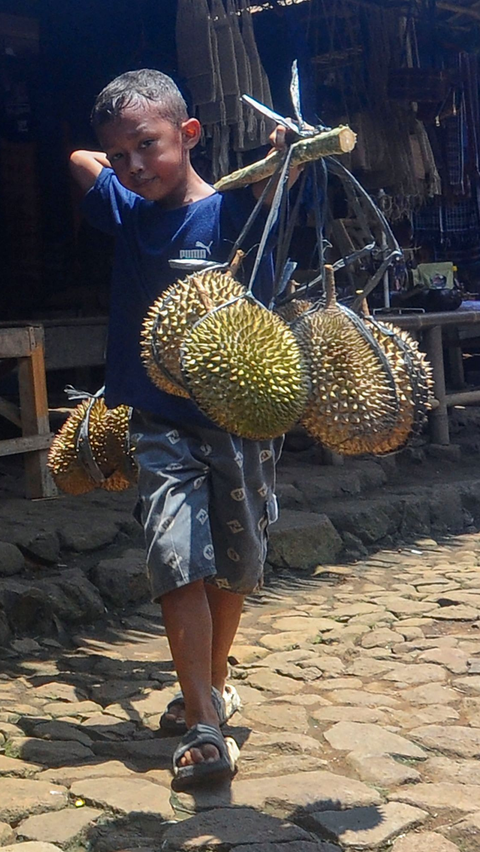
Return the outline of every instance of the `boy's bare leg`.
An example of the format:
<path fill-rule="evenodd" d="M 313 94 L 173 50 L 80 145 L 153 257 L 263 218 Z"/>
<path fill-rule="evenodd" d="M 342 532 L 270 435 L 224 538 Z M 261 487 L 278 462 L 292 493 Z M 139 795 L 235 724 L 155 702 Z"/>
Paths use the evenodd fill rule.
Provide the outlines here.
<path fill-rule="evenodd" d="M 162 596 L 161 603 L 165 627 L 178 677 L 185 701 L 185 721 L 189 728 L 200 722 L 219 727 L 217 714 L 211 700 L 212 670 L 211 666 L 212 646 L 212 619 L 203 579 L 179 588 Z M 199 749 L 192 749 L 184 755 L 181 761 L 182 765 L 218 759 L 218 751 L 215 746 L 206 745 Z"/>
<path fill-rule="evenodd" d="M 202 581 L 198 581 L 162 596 L 161 602 L 165 626 L 174 663 L 185 700 L 185 708 L 173 708 L 173 714 L 179 717 L 184 714 L 188 728 L 200 721 L 218 726 L 218 718 L 211 701 L 211 684 L 223 692 L 227 671 L 227 658 L 237 630 L 243 606 L 244 596 L 225 591 Z M 218 753 L 215 747 L 206 746 L 201 750 L 193 749 L 184 756 L 182 764 L 201 761 L 205 759 L 217 759 Z"/>
<path fill-rule="evenodd" d="M 212 643 L 212 685 L 223 693 L 228 672 L 228 656 L 238 628 L 243 608 L 245 596 L 221 589 L 206 582 L 205 587 L 211 613 L 213 630 Z"/>

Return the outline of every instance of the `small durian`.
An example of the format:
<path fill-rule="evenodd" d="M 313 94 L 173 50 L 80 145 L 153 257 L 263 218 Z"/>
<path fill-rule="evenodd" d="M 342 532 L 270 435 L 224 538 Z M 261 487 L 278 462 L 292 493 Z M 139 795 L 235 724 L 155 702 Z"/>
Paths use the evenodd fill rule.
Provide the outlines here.
<path fill-rule="evenodd" d="M 385 454 L 399 450 L 406 446 L 411 438 L 420 433 L 433 400 L 433 383 L 431 367 L 423 353 L 419 351 L 417 342 L 406 332 L 389 323 L 380 323 L 368 317 L 364 319 L 373 335 L 384 351 L 392 368 L 397 388 L 399 403 L 399 409 L 395 425 L 383 435 L 374 435 L 370 451 L 364 438 L 362 445 L 364 452 L 371 452 L 377 454 Z"/>
<path fill-rule="evenodd" d="M 60 490 L 68 494 L 77 495 L 88 493 L 98 487 L 97 483 L 84 466 L 79 456 L 78 439 L 80 428 L 88 410 L 90 400 L 84 400 L 75 408 L 54 438 L 49 450 L 47 464 L 56 484 Z M 100 423 L 100 431 L 103 432 L 103 427 Z"/>
<path fill-rule="evenodd" d="M 144 321 L 141 338 L 141 356 L 149 376 L 153 383 L 162 390 L 181 397 L 188 398 L 188 392 L 184 387 L 180 363 L 180 348 L 186 334 L 198 320 L 210 310 L 223 304 L 245 292 L 245 288 L 235 279 L 230 271 L 211 270 L 192 274 L 168 287 L 154 303 Z"/>
<path fill-rule="evenodd" d="M 383 435 L 395 425 L 399 408 L 399 403 L 393 374 L 385 354 L 362 320 L 351 311 L 336 302 L 333 268 L 326 265 L 326 299 L 324 305 L 305 313 L 292 323 L 291 327 L 298 341 L 310 369 L 312 390 L 302 417 L 301 422 L 308 433 L 326 447 L 340 454 L 350 455 L 373 451 L 362 447 L 371 447 L 377 435 Z"/>
<path fill-rule="evenodd" d="M 250 296 L 245 296 L 208 314 L 193 327 L 184 340 L 181 357 L 182 370 L 186 386 L 199 408 L 221 428 L 243 437 L 255 440 L 269 439 L 281 435 L 295 424 L 301 415 L 309 393 L 308 373 L 302 354 L 293 334 L 285 322 Z"/>
<path fill-rule="evenodd" d="M 128 406 L 120 406 L 111 410 L 107 409 L 103 398 L 84 400 L 75 408 L 52 441 L 48 456 L 48 466 L 57 485 L 63 492 L 75 495 L 84 494 L 97 488 L 118 491 L 130 487 L 134 480 L 134 463 L 127 449 L 129 410 Z M 88 432 L 88 447 L 86 436 L 82 435 L 82 431 Z"/>

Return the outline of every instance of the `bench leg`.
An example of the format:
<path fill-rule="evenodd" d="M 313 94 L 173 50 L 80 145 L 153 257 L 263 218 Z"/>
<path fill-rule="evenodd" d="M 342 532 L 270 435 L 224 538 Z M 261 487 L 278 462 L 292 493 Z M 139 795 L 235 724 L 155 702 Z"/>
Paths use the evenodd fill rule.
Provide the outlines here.
<path fill-rule="evenodd" d="M 25 437 L 35 435 L 48 435 L 50 431 L 44 358 L 43 335 L 37 328 L 35 334 L 36 344 L 29 357 L 18 358 L 18 371 L 22 435 Z M 25 453 L 26 497 L 31 498 L 52 497 L 57 495 L 57 490 L 47 468 L 48 450 L 40 450 Z"/>
<path fill-rule="evenodd" d="M 427 357 L 432 366 L 434 386 L 434 395 L 438 402 L 438 406 L 429 414 L 430 432 L 432 443 L 444 445 L 450 445 L 448 414 L 446 402 L 446 393 L 443 354 L 442 330 L 439 325 L 425 330 L 424 338 Z"/>

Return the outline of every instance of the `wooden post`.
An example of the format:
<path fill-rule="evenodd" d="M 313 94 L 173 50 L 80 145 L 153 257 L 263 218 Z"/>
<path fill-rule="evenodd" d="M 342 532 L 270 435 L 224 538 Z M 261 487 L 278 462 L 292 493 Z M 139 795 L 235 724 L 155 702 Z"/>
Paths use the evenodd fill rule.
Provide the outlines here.
<path fill-rule="evenodd" d="M 429 414 L 432 442 L 437 444 L 446 445 L 450 443 L 448 415 L 446 400 L 446 394 L 443 353 L 442 330 L 441 326 L 435 326 L 425 329 L 424 333 L 427 357 L 432 367 L 434 386 L 434 395 L 439 404 Z"/>
<path fill-rule="evenodd" d="M 0 330 L 0 358 L 15 358 L 18 363 L 18 375 L 20 404 L 19 419 L 23 437 L 0 441 L 0 456 L 25 453 L 26 496 L 30 498 L 51 497 L 57 495 L 57 490 L 51 478 L 46 465 L 49 445 L 52 437 L 50 432 L 44 357 L 44 341 L 43 328 L 30 326 L 26 327 Z M 8 404 L 0 409 L 2 414 L 15 422 L 16 408 Z"/>

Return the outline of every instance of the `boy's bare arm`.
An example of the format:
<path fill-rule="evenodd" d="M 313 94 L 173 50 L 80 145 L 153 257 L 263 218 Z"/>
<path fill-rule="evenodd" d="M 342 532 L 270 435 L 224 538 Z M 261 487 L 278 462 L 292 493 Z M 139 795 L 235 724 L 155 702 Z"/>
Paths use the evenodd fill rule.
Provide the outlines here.
<path fill-rule="evenodd" d="M 110 163 L 105 153 L 85 150 L 79 150 L 72 153 L 70 157 L 70 170 L 73 177 L 80 187 L 85 193 L 93 186 L 98 176 L 104 167 L 110 167 Z"/>

